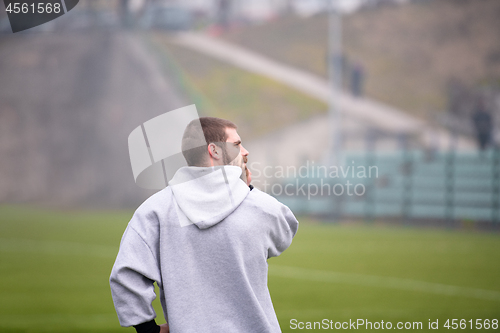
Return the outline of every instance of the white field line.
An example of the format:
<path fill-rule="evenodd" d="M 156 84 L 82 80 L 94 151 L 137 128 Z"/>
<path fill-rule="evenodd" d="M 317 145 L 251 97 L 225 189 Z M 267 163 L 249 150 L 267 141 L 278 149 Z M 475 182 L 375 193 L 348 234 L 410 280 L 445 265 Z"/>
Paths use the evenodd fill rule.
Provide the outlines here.
<path fill-rule="evenodd" d="M 56 255 L 71 255 L 107 258 L 115 258 L 118 252 L 118 247 L 107 246 L 91 244 L 80 243 L 61 241 L 35 240 L 24 239 L 0 238 L 0 252 L 31 253 L 36 253 Z"/>
<path fill-rule="evenodd" d="M 413 291 L 425 292 L 429 293 L 453 296 L 463 296 L 485 300 L 500 301 L 500 292 L 489 290 L 461 287 L 442 284 L 425 282 L 416 280 L 358 274 L 334 272 L 285 266 L 270 265 L 268 274 L 282 277 L 312 281 L 332 283 L 340 283 Z M 118 250 L 117 247 L 61 241 L 48 241 L 21 239 L 12 239 L 0 238 L 0 252 L 7 252 L 36 253 L 58 255 L 75 255 L 106 258 L 115 258 Z"/>
<path fill-rule="evenodd" d="M 293 267 L 270 265 L 269 270 L 270 275 L 288 278 L 330 283 L 339 283 L 364 286 L 386 288 L 429 293 L 442 295 L 467 297 L 500 302 L 500 292 L 497 291 L 471 288 L 461 287 L 436 283 L 432 283 L 415 280 L 398 278 L 335 272 Z"/>

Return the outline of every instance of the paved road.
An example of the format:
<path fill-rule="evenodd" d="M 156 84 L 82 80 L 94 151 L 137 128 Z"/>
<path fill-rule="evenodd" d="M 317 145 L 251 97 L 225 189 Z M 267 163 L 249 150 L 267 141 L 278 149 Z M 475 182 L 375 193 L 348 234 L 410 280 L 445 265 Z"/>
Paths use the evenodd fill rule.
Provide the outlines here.
<path fill-rule="evenodd" d="M 401 150 L 401 134 L 408 134 L 417 145 L 435 149 L 447 149 L 452 145 L 459 149 L 471 150 L 475 149 L 475 142 L 467 137 L 461 136 L 453 140 L 445 129 L 429 124 L 402 111 L 367 98 L 356 98 L 345 93 L 331 90 L 327 81 L 310 73 L 283 64 L 241 47 L 203 34 L 193 33 L 182 33 L 176 37 L 175 42 L 196 51 L 219 59 L 248 71 L 271 78 L 327 103 L 332 99 L 340 103 L 340 109 L 342 113 L 342 132 L 344 137 L 341 141 L 342 148 L 348 151 L 360 151 L 376 149 L 386 151 Z M 269 177 L 264 174 L 266 168 L 271 175 L 280 168 L 285 171 L 289 167 L 301 168 L 300 166 L 328 163 L 343 164 L 348 162 L 343 155 L 335 156 L 333 162 L 328 153 L 332 146 L 332 127 L 327 115 L 315 117 L 282 129 L 246 143 L 246 147 L 250 152 L 249 164 L 254 173 L 254 184 L 263 189 L 263 183 Z M 385 134 L 374 140 L 369 135 L 374 131 Z"/>
<path fill-rule="evenodd" d="M 305 93 L 328 103 L 331 97 L 331 90 L 327 81 L 310 73 L 275 61 L 238 46 L 204 34 L 196 33 L 182 33 L 174 40 L 179 44 L 189 47 L 195 50 L 220 59 L 249 71 L 269 77 Z M 361 121 L 371 123 L 381 128 L 395 132 L 406 131 L 416 131 L 422 126 L 423 122 L 400 111 L 372 100 L 353 97 L 345 93 L 334 91 L 333 98 L 340 101 L 342 108 L 350 117 L 354 117 Z"/>
<path fill-rule="evenodd" d="M 308 95 L 328 103 L 332 99 L 340 103 L 340 109 L 346 121 L 343 125 L 348 132 L 362 134 L 368 128 L 374 128 L 389 134 L 396 134 L 405 133 L 418 136 L 424 145 L 436 145 L 446 148 L 449 144 L 449 134 L 442 128 L 437 128 L 398 109 L 367 98 L 356 98 L 348 94 L 337 91 L 332 91 L 327 81 L 310 73 L 283 64 L 241 47 L 204 34 L 194 33 L 180 33 L 174 41 L 179 44 L 223 61 L 251 72 L 266 76 L 296 89 Z M 458 148 L 471 149 L 475 146 L 473 141 L 466 137 L 458 137 Z M 318 130 L 326 132 L 319 136 L 317 131 L 310 134 L 316 136 L 323 138 L 328 136 L 329 126 L 320 126 Z M 293 142 L 293 133 L 300 131 L 305 131 L 310 128 L 310 122 L 306 122 L 301 130 L 296 126 L 292 126 L 291 130 Z M 328 122 L 325 116 L 318 124 Z M 354 143 L 353 148 L 358 148 L 360 143 Z M 287 135 L 285 133 L 290 131 L 286 129 L 281 136 Z M 315 142 L 311 142 L 311 146 L 317 146 Z M 395 145 L 384 146 L 390 148 Z"/>
<path fill-rule="evenodd" d="M 39 202 L 71 205 L 82 204 L 109 206 L 135 205 L 146 197 L 150 192 L 139 189 L 133 181 L 128 153 L 127 140 L 129 134 L 136 126 L 155 116 L 182 106 L 186 105 L 171 82 L 165 77 L 153 54 L 137 36 L 128 33 L 105 31 L 88 31 L 77 33 L 44 33 L 7 36 L 0 40 L 0 202 Z"/>

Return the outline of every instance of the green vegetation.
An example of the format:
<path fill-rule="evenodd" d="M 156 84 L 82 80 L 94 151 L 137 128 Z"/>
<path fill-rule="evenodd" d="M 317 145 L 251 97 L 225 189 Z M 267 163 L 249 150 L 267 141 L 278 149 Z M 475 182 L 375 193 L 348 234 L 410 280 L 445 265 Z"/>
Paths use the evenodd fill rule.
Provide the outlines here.
<path fill-rule="evenodd" d="M 249 139 L 308 118 L 313 115 L 325 112 L 327 108 L 326 104 L 309 97 L 275 81 L 259 75 L 253 74 L 170 42 L 166 35 L 156 35 L 155 42 L 162 47 L 162 52 L 170 62 L 170 66 L 177 70 L 179 80 L 191 99 L 196 103 L 201 114 L 229 119 L 238 124 L 240 135 Z"/>
<path fill-rule="evenodd" d="M 491 82 L 500 79 L 500 44 L 498 39 L 500 2 L 495 0 L 437 0 L 415 2 L 399 6 L 384 6 L 375 9 L 362 11 L 343 17 L 343 49 L 349 61 L 362 63 L 366 70 L 366 94 L 373 99 L 379 100 L 424 118 L 430 112 L 446 109 L 447 83 L 454 76 L 470 87 L 484 81 Z M 278 60 L 327 78 L 327 31 L 328 21 L 325 14 L 304 19 L 290 17 L 259 26 L 249 27 L 226 34 L 223 38 Z"/>
<path fill-rule="evenodd" d="M 367 225 L 318 224 L 306 219 L 300 219 L 301 226 L 292 246 L 281 257 L 270 259 L 269 287 L 283 332 L 292 332 L 289 322 L 293 317 L 299 321 L 320 321 L 325 318 L 337 321 L 362 318 L 374 321 L 423 321 L 425 329 L 429 319 L 444 322 L 447 318 L 468 319 L 500 319 L 500 239 L 498 234 L 469 233 L 453 231 Z M 17 206 L 0 208 L 0 332 L 135 332 L 131 329 L 120 328 L 113 307 L 108 282 L 109 274 L 124 230 L 133 212 L 94 212 L 72 211 L 59 212 Z M 158 322 L 164 322 L 156 299 Z M 459 287 L 448 294 L 447 285 Z M 481 293 L 470 289 L 481 289 L 491 291 Z M 340 279 L 335 278 L 335 273 L 340 274 Z"/>

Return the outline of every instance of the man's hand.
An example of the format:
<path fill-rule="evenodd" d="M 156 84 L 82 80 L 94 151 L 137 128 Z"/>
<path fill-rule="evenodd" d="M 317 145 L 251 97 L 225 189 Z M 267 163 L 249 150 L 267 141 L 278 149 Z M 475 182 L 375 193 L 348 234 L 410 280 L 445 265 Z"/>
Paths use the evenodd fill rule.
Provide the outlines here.
<path fill-rule="evenodd" d="M 158 326 L 160 326 L 160 333 L 169 333 L 169 328 L 168 323 L 166 323 Z"/>
<path fill-rule="evenodd" d="M 250 170 L 245 166 L 246 177 L 246 181 L 247 185 L 250 185 L 252 178 L 252 174 Z"/>

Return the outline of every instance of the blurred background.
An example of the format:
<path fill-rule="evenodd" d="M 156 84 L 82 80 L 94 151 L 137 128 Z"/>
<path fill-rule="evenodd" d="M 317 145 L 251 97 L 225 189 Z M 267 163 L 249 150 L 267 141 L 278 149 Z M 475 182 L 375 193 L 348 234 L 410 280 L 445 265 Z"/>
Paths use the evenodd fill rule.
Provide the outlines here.
<path fill-rule="evenodd" d="M 307 321 L 362 319 L 424 323 L 437 320 L 442 331 L 447 319 L 464 319 L 469 331 L 479 318 L 483 329 L 495 329 L 493 319 L 500 319 L 500 66 L 500 1 L 488 0 L 81 0 L 73 10 L 45 24 L 13 35 L 3 4 L 0 14 L 0 332 L 122 332 L 134 330 L 118 328 L 107 280 L 125 227 L 137 206 L 153 193 L 134 184 L 126 140 L 133 129 L 155 116 L 194 103 L 200 115 L 225 118 L 235 122 L 249 155 L 254 185 L 290 206 L 302 224 L 292 247 L 281 257 L 270 261 L 270 290 L 283 331 L 291 331 L 290 320 Z"/>

